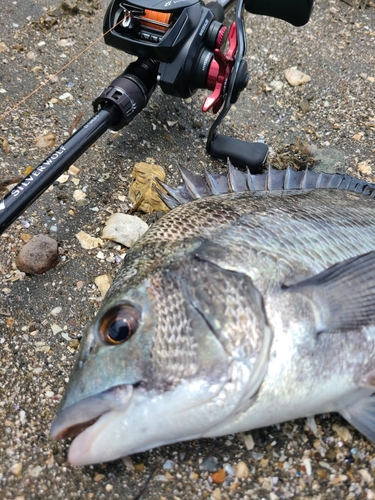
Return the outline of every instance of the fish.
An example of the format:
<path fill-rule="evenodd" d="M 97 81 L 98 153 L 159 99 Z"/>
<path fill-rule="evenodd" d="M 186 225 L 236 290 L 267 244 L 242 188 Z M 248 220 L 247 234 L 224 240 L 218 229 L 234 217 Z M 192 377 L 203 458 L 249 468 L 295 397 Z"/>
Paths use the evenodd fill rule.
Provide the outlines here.
<path fill-rule="evenodd" d="M 159 195 L 171 209 L 147 231 L 129 251 L 97 314 L 84 332 L 75 364 L 51 429 L 52 439 L 74 438 L 69 448 L 68 461 L 78 466 L 109 461 L 171 443 L 243 432 L 317 414 L 337 412 L 370 440 L 375 440 L 375 185 L 347 175 L 276 169 L 271 167 L 263 174 L 253 175 L 248 171 L 241 171 L 229 164 L 227 172 L 222 174 L 206 171 L 200 176 L 180 166 L 183 184 L 176 188 L 159 181 Z"/>

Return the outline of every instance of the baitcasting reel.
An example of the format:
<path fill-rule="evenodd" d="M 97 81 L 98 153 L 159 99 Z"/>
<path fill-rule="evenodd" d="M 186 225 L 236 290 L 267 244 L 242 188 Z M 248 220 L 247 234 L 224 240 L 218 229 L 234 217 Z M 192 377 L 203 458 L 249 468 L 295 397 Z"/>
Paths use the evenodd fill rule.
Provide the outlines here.
<path fill-rule="evenodd" d="M 224 19 L 224 8 L 216 2 L 205 5 L 196 0 L 147 1 L 148 8 L 142 7 L 140 2 L 136 0 L 131 3 L 114 0 L 108 8 L 104 21 L 105 43 L 135 56 L 149 58 L 159 62 L 157 81 L 164 93 L 182 98 L 191 97 L 197 89 L 208 89 L 213 92 L 205 101 L 202 108 L 205 112 L 212 109 L 215 114 L 223 104 L 229 79 L 235 77 L 235 92 L 232 96 L 233 103 L 248 82 L 247 63 L 242 59 L 241 70 L 235 75 L 231 75 L 237 54 L 237 44 L 238 28 L 234 22 L 229 29 L 221 23 Z M 223 53 L 227 39 L 230 47 Z M 111 25 L 116 27 L 110 30 Z"/>
<path fill-rule="evenodd" d="M 198 0 L 148 0 L 145 6 L 145 1 L 137 0 L 127 1 L 113 0 L 106 12 L 104 23 L 104 37 L 107 44 L 125 52 L 136 56 L 145 64 L 152 65 L 157 74 L 155 83 L 167 94 L 182 98 L 189 98 L 199 89 L 209 89 L 211 93 L 204 102 L 201 110 L 216 113 L 222 108 L 222 112 L 214 123 L 208 136 L 207 149 L 212 156 L 222 159 L 230 158 L 233 163 L 240 167 L 248 166 L 253 172 L 258 171 L 266 159 L 268 149 L 266 145 L 261 143 L 250 143 L 223 136 L 218 136 L 215 132 L 231 105 L 236 102 L 241 91 L 246 87 L 248 80 L 247 64 L 244 58 L 246 43 L 242 16 L 243 0 L 237 4 L 236 19 L 229 28 L 223 24 L 224 18 L 224 6 L 216 1 L 206 5 Z M 121 76 L 93 102 L 95 110 L 108 101 L 114 102 L 121 92 Z M 125 122 L 119 122 L 118 128 L 122 127 Z M 136 73 L 136 63 L 131 69 Z M 123 88 L 129 84 L 124 81 Z"/>

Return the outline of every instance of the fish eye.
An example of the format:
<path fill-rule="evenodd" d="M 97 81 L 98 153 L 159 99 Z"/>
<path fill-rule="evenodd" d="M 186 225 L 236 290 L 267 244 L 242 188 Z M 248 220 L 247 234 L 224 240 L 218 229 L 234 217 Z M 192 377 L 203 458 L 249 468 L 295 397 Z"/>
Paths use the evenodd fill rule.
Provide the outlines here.
<path fill-rule="evenodd" d="M 106 343 L 112 345 L 120 344 L 128 340 L 133 335 L 137 328 L 139 323 L 139 313 L 135 308 L 129 305 L 118 305 L 108 310 L 103 316 L 100 321 L 99 328 L 99 333 L 102 340 Z"/>

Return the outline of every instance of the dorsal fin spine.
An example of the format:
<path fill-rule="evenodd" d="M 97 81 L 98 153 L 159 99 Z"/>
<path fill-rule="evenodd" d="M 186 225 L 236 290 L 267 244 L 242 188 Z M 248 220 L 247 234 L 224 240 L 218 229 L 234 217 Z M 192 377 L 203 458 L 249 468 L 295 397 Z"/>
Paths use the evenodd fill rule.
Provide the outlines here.
<path fill-rule="evenodd" d="M 161 193 L 162 200 L 171 208 L 198 198 L 232 192 L 287 190 L 305 190 L 310 191 L 314 189 L 337 189 L 355 192 L 375 198 L 375 185 L 359 179 L 352 177 L 347 174 L 338 174 L 316 173 L 310 170 L 296 171 L 289 166 L 284 170 L 275 169 L 269 166 L 266 173 L 253 175 L 247 167 L 245 172 L 237 170 L 229 161 L 227 174 L 214 174 L 205 169 L 203 176 L 191 172 L 183 167 L 179 167 L 184 184 L 178 188 L 172 188 L 166 184 L 158 181 L 161 186 L 166 190 L 167 194 Z"/>

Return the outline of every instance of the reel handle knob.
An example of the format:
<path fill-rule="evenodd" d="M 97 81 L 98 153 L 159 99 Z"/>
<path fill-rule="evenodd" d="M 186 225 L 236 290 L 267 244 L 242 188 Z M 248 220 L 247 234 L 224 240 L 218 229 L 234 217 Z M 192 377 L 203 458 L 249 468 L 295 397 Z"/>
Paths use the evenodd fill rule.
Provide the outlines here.
<path fill-rule="evenodd" d="M 237 167 L 245 169 L 247 166 L 253 175 L 259 173 L 265 162 L 268 154 L 268 147 L 266 144 L 257 142 L 253 143 L 244 141 L 220 134 L 217 134 L 210 143 L 209 148 L 209 154 L 214 157 L 225 161 L 229 158 L 232 163 Z"/>

